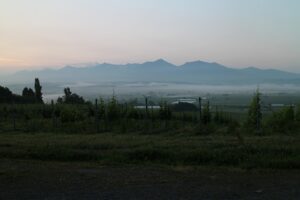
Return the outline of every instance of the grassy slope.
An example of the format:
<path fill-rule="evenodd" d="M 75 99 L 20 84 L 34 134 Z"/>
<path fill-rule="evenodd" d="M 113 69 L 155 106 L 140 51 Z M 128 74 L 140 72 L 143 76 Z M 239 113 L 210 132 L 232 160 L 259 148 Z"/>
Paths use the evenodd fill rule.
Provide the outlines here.
<path fill-rule="evenodd" d="M 195 166 L 249 168 L 284 169 L 300 169 L 300 136 L 276 136 L 260 137 L 250 136 L 245 138 L 245 144 L 241 145 L 235 137 L 229 136 L 194 136 L 181 134 L 173 135 L 166 134 L 158 135 L 117 134 L 79 135 L 51 134 L 0 134 L 0 158 L 13 159 L 45 160 L 64 161 L 91 161 L 106 165 L 143 164 L 153 164 L 179 166 Z"/>

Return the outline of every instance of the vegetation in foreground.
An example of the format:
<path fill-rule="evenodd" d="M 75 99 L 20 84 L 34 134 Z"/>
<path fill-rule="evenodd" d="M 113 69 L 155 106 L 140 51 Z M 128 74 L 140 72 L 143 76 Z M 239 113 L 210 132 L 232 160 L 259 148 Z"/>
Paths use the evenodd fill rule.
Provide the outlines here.
<path fill-rule="evenodd" d="M 215 166 L 245 168 L 300 169 L 300 109 L 291 105 L 267 115 L 263 112 L 261 104 L 261 95 L 258 90 L 254 96 L 245 117 L 235 117 L 230 113 L 224 112 L 219 108 L 213 111 L 209 101 L 202 102 L 200 97 L 198 105 L 180 103 L 172 106 L 165 101 L 161 102 L 158 109 L 154 109 L 145 96 L 145 108 L 139 109 L 127 102 L 120 103 L 114 96 L 108 101 L 97 99 L 94 104 L 86 101 L 80 96 L 74 93 L 68 88 L 64 89 L 65 96 L 59 98 L 56 103 L 44 104 L 42 96 L 42 88 L 38 79 L 35 79 L 35 91 L 29 88 L 24 88 L 22 96 L 12 94 L 8 88 L 0 88 L 0 158 L 69 161 L 92 161 L 104 164 L 155 164 L 181 166 Z"/>
<path fill-rule="evenodd" d="M 141 135 L 137 134 L 115 134 L 109 133 L 85 135 L 47 134 L 43 133 L 37 134 L 20 134 L 10 133 L 10 134 L 0 134 L 0 157 L 3 159 L 19 159 L 40 160 L 63 161 L 83 161 L 96 162 L 103 165 L 146 164 L 177 166 L 196 166 L 219 167 L 228 167 L 250 169 L 300 169 L 300 138 L 295 136 L 255 136 L 245 137 L 245 142 L 241 145 L 236 137 L 215 135 L 209 136 L 197 136 L 182 134 Z"/>
<path fill-rule="evenodd" d="M 284 107 L 279 110 L 275 110 L 270 113 L 265 113 L 262 108 L 261 95 L 259 91 L 256 92 L 249 107 L 247 112 L 236 115 L 230 112 L 225 112 L 219 107 L 213 108 L 209 100 L 202 101 L 200 97 L 197 107 L 195 104 L 178 102 L 180 103 L 171 105 L 166 101 L 162 100 L 159 104 L 158 109 L 153 109 L 153 103 L 145 96 L 145 105 L 142 109 L 135 107 L 136 105 L 129 102 L 119 102 L 114 95 L 107 102 L 100 98 L 95 100 L 95 103 L 86 101 L 80 96 L 75 93 L 71 92 L 70 88 L 64 88 L 64 97 L 59 97 L 56 103 L 44 104 L 42 94 L 42 87 L 40 84 L 39 79 L 35 79 L 35 88 L 34 92 L 31 88 L 24 88 L 22 95 L 13 94 L 8 88 L 0 87 L 0 133 L 15 132 L 32 133 L 37 132 L 83 133 L 100 133 L 107 132 L 122 133 L 143 132 L 149 134 L 189 129 L 190 133 L 194 133 L 200 135 L 207 135 L 217 133 L 226 133 L 238 136 L 242 141 L 242 135 L 249 134 L 260 135 L 285 134 L 298 134 L 300 130 L 300 107 L 292 105 Z"/>

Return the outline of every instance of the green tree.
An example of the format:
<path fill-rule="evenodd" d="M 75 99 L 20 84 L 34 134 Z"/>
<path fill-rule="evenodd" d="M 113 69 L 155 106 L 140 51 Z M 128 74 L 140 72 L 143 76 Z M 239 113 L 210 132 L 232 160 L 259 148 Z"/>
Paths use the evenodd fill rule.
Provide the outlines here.
<path fill-rule="evenodd" d="M 28 96 L 28 91 L 29 91 L 27 87 L 25 87 L 22 92 L 22 95 L 23 97 Z"/>
<path fill-rule="evenodd" d="M 0 103 L 11 103 L 11 102 L 13 98 L 13 94 L 8 88 L 0 86 Z"/>
<path fill-rule="evenodd" d="M 120 111 L 118 103 L 116 98 L 113 94 L 113 96 L 108 104 L 107 116 L 109 120 L 114 121 L 112 120 L 118 119 L 120 115 Z"/>
<path fill-rule="evenodd" d="M 65 88 L 64 87 L 64 92 L 66 101 L 71 97 L 72 93 L 69 87 Z"/>
<path fill-rule="evenodd" d="M 42 85 L 41 87 L 40 82 L 38 78 L 36 78 L 35 81 L 35 91 L 36 101 L 39 103 L 43 103 L 42 90 Z"/>
<path fill-rule="evenodd" d="M 99 119 L 104 119 L 105 117 L 105 103 L 103 99 L 104 98 L 100 98 L 99 105 L 99 111 L 98 109 L 99 115 Z"/>
<path fill-rule="evenodd" d="M 66 94 L 62 97 L 64 98 L 60 97 L 57 100 L 58 103 L 65 104 L 82 104 L 86 103 L 84 99 L 80 96 L 75 93 L 72 93 L 70 89 L 70 88 L 66 87 L 68 88 L 64 88 L 64 94 Z"/>
<path fill-rule="evenodd" d="M 162 102 L 160 104 L 159 114 L 161 119 L 166 120 L 170 120 L 172 117 L 172 112 L 170 107 L 166 101 Z"/>
<path fill-rule="evenodd" d="M 30 88 L 25 87 L 22 92 L 22 102 L 25 103 L 36 103 L 36 97 L 34 91 Z"/>
<path fill-rule="evenodd" d="M 286 108 L 285 115 L 285 119 L 289 122 L 293 122 L 295 119 L 295 114 L 293 106 L 289 106 Z"/>
<path fill-rule="evenodd" d="M 280 133 L 287 133 L 296 131 L 295 128 L 296 123 L 295 118 L 295 114 L 293 106 L 287 106 L 289 107 L 285 107 L 278 111 L 272 113 L 272 115 L 268 116 L 266 119 L 266 128 L 273 133 L 275 132 Z"/>
<path fill-rule="evenodd" d="M 258 88 L 256 92 L 256 93 L 255 93 L 249 108 L 248 113 L 247 122 L 247 126 L 253 130 L 260 131 L 261 129 L 262 114 L 261 109 L 261 95 Z"/>

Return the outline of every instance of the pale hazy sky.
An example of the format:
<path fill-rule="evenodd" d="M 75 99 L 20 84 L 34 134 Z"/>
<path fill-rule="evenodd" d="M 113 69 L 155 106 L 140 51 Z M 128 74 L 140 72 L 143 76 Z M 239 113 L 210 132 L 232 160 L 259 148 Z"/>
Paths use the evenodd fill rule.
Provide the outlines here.
<path fill-rule="evenodd" d="M 175 64 L 181 64 L 186 61 L 201 60 L 216 62 L 235 67 L 250 66 L 257 66 L 263 68 L 275 68 L 292 71 L 300 71 L 300 0 L 294 0 L 9 0 L 8 0 L 0 0 L 0 71 L 49 67 L 59 67 L 69 64 L 96 62 L 107 62 L 116 63 L 139 62 L 163 58 Z"/>

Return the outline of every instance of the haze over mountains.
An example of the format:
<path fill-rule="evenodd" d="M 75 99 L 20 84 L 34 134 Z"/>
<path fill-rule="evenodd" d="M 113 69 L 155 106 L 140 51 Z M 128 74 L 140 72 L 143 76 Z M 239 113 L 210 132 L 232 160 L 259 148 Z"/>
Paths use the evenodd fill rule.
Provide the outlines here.
<path fill-rule="evenodd" d="M 131 64 L 119 65 L 106 63 L 100 64 L 94 64 L 84 67 L 79 67 L 67 66 L 58 70 L 52 69 L 48 69 L 32 71 L 21 71 L 4 78 L 5 82 L 14 83 L 27 82 L 31 82 L 35 77 L 39 77 L 44 82 L 48 82 L 65 83 L 82 81 L 83 82 L 99 83 L 108 82 L 168 82 L 179 83 L 208 84 L 216 85 L 221 84 L 235 85 L 248 84 L 276 83 L 281 84 L 300 84 L 300 74 L 286 72 L 272 69 L 266 70 L 251 67 L 240 69 L 235 69 L 216 63 L 212 63 L 201 61 L 188 62 L 179 66 L 172 64 L 162 59 L 140 64 Z"/>

